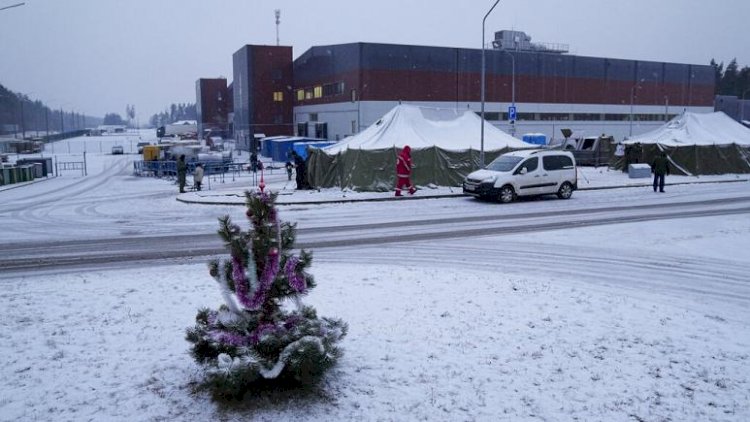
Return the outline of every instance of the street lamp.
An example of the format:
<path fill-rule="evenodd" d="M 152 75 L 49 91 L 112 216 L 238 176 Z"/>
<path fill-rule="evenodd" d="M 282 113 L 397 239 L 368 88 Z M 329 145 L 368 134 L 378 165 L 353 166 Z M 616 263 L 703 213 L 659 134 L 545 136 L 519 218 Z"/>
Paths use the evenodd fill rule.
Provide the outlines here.
<path fill-rule="evenodd" d="M 482 45 L 481 78 L 481 118 L 482 122 L 480 140 L 480 167 L 483 168 L 485 163 L 484 158 L 484 136 L 485 114 L 485 65 L 486 61 L 485 56 L 485 23 L 487 18 L 501 0 L 496 0 L 493 5 L 484 17 L 482 21 Z"/>
<path fill-rule="evenodd" d="M 669 107 L 669 99 L 668 95 L 664 95 L 665 105 L 665 122 L 668 122 L 669 120 L 669 111 L 668 113 Z"/>
<path fill-rule="evenodd" d="M 2 7 L 1 6 L 0 11 L 12 8 L 19 7 L 25 5 L 25 2 L 21 2 L 21 3 L 14 4 L 9 6 Z"/>
<path fill-rule="evenodd" d="M 512 97 L 512 107 L 515 108 L 515 59 L 513 54 L 505 50 L 500 50 L 500 51 L 509 55 L 511 59 L 512 67 L 512 93 L 511 91 Z M 515 135 L 515 120 L 511 120 L 511 135 Z"/>

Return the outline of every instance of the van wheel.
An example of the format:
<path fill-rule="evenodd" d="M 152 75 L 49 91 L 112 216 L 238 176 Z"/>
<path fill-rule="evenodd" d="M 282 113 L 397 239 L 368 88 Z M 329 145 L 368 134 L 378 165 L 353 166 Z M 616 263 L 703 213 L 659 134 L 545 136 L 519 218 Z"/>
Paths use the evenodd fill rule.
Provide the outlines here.
<path fill-rule="evenodd" d="M 506 185 L 501 188 L 499 193 L 498 196 L 498 200 L 503 203 L 508 203 L 512 202 L 515 198 L 515 193 L 512 187 Z"/>
<path fill-rule="evenodd" d="M 573 186 L 568 182 L 564 182 L 559 189 L 557 193 L 558 198 L 563 199 L 568 199 L 572 196 L 573 190 Z"/>

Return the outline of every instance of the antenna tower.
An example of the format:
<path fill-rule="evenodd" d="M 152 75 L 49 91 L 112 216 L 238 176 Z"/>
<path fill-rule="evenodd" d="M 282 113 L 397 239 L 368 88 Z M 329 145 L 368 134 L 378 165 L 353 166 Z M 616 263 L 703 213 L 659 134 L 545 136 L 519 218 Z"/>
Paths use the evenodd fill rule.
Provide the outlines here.
<path fill-rule="evenodd" d="M 275 12 L 276 33 L 276 45 L 278 46 L 280 45 L 279 36 L 280 15 L 281 13 L 280 9 L 276 9 Z"/>

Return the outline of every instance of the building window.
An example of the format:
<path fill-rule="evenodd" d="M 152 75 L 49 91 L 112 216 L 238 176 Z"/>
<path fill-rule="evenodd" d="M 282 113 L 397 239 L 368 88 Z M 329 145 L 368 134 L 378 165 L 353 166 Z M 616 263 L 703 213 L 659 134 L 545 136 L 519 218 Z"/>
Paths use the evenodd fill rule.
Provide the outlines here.
<path fill-rule="evenodd" d="M 357 123 L 356 120 L 352 120 L 351 123 L 351 132 L 352 134 L 356 134 L 357 133 L 356 124 Z"/>
<path fill-rule="evenodd" d="M 276 102 L 283 102 L 283 93 L 282 91 L 278 91 L 273 93 L 273 100 Z"/>
<path fill-rule="evenodd" d="M 629 120 L 629 115 L 625 114 L 605 114 L 604 116 L 604 120 L 607 121 L 622 121 Z"/>
<path fill-rule="evenodd" d="M 318 119 L 318 113 L 309 113 L 309 121 L 317 121 Z"/>
<path fill-rule="evenodd" d="M 301 89 L 298 89 L 297 92 L 297 100 L 299 101 L 303 101 L 305 98 L 305 91 Z"/>
<path fill-rule="evenodd" d="M 283 124 L 283 116 L 281 115 L 275 115 L 274 118 L 274 124 Z"/>
<path fill-rule="evenodd" d="M 570 114 L 568 113 L 540 113 L 540 120 L 547 121 L 566 121 L 570 120 Z M 518 118 L 520 119 L 518 120 L 524 120 L 522 119 Z"/>
<path fill-rule="evenodd" d="M 316 123 L 315 126 L 315 132 L 316 138 L 325 139 L 329 138 L 328 137 L 327 127 L 327 123 Z"/>
<path fill-rule="evenodd" d="M 312 89 L 306 89 L 305 92 L 305 100 L 309 100 L 313 98 L 313 93 Z"/>
<path fill-rule="evenodd" d="M 272 79 L 275 80 L 280 80 L 283 78 L 283 74 L 282 70 L 278 69 L 274 69 L 272 72 Z"/>
<path fill-rule="evenodd" d="M 297 126 L 297 136 L 306 137 L 308 136 L 308 125 L 305 121 L 305 123 L 298 123 Z"/>
<path fill-rule="evenodd" d="M 573 120 L 578 121 L 597 121 L 601 120 L 601 114 L 589 113 L 577 113 L 573 114 Z"/>
<path fill-rule="evenodd" d="M 321 86 L 317 86 L 315 87 L 314 88 L 314 98 L 321 98 L 323 95 L 323 87 Z"/>

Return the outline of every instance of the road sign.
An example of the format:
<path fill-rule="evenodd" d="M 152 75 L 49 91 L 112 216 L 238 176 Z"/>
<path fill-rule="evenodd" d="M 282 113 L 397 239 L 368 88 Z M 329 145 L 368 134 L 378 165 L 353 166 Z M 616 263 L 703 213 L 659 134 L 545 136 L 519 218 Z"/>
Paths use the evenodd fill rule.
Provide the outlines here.
<path fill-rule="evenodd" d="M 509 105 L 508 110 L 509 121 L 515 121 L 517 116 L 516 115 L 516 111 L 517 111 L 515 106 L 510 106 Z"/>

